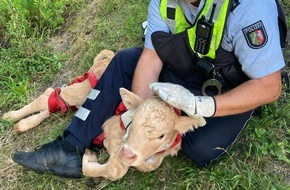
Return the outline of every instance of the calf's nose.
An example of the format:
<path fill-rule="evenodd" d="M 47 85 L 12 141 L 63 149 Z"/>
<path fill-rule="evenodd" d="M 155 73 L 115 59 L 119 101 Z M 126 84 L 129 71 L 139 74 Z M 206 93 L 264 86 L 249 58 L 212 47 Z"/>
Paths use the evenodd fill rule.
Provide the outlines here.
<path fill-rule="evenodd" d="M 128 164 L 131 164 L 135 162 L 137 158 L 137 155 L 135 154 L 130 150 L 124 147 L 123 146 L 120 152 L 120 155 L 119 155 L 122 161 L 123 161 Z"/>

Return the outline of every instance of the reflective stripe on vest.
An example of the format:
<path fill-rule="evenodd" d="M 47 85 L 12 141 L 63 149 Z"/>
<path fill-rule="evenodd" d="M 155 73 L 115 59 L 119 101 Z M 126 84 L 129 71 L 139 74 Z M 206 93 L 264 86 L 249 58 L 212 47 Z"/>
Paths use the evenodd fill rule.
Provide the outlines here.
<path fill-rule="evenodd" d="M 160 10 L 162 17 L 168 25 L 172 33 L 178 33 L 186 30 L 188 38 L 187 40 L 191 50 L 195 53 L 194 48 L 196 37 L 196 25 L 197 21 L 204 15 L 208 19 L 212 9 L 214 3 L 218 4 L 217 5 L 216 10 L 213 19 L 214 25 L 210 48 L 209 52 L 205 55 L 199 54 L 200 57 L 209 57 L 215 60 L 216 56 L 216 51 L 219 47 L 221 43 L 224 29 L 228 12 L 231 7 L 230 0 L 206 0 L 206 1 L 195 22 L 190 28 L 188 28 L 189 24 L 187 22 L 183 12 L 181 6 L 178 2 L 178 0 L 161 0 L 160 6 Z"/>

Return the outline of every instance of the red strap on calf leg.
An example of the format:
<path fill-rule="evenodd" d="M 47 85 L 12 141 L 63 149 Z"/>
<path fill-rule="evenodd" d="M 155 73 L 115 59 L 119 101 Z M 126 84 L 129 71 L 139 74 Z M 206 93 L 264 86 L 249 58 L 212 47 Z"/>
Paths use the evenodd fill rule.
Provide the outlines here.
<path fill-rule="evenodd" d="M 83 80 L 89 79 L 91 86 L 91 87 L 95 87 L 95 86 L 98 82 L 98 80 L 93 72 L 88 72 L 83 75 L 83 76 L 75 78 L 69 85 L 71 85 L 75 83 L 79 83 L 85 81 Z"/>
<path fill-rule="evenodd" d="M 60 111 L 62 113 L 64 113 L 69 110 L 68 109 L 67 105 L 64 101 L 60 96 L 61 88 L 57 87 L 50 95 L 48 101 L 48 108 L 50 113 L 54 113 Z"/>
<path fill-rule="evenodd" d="M 101 145 L 102 145 L 103 141 L 105 138 L 104 132 L 102 132 L 102 133 L 93 139 L 93 144 L 98 146 Z"/>
<path fill-rule="evenodd" d="M 48 101 L 48 109 L 50 113 L 54 113 L 58 111 L 58 102 L 56 97 L 60 94 L 56 91 L 58 90 L 56 88 L 50 95 Z"/>
<path fill-rule="evenodd" d="M 59 112 L 64 113 L 68 111 L 69 110 L 74 110 L 78 109 L 74 106 L 68 106 L 66 102 L 60 97 L 61 88 L 57 87 L 50 95 L 48 101 L 48 108 L 50 113 L 55 113 L 61 111 Z M 73 85 L 74 83 L 78 83 L 82 82 L 87 79 L 89 79 L 91 87 L 93 87 L 98 83 L 98 79 L 96 77 L 93 72 L 88 72 L 84 74 L 84 75 L 73 80 L 73 82 L 68 85 Z"/>

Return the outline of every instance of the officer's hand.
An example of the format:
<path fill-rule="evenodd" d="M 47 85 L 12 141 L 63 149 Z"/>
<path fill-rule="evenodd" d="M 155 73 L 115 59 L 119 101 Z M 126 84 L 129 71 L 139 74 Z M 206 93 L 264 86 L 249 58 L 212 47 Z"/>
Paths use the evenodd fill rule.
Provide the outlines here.
<path fill-rule="evenodd" d="M 183 111 L 187 114 L 187 115 L 192 117 L 196 115 L 200 115 L 204 117 L 210 117 L 214 115 L 215 113 L 215 101 L 213 97 L 207 96 L 194 96 L 190 91 L 183 87 L 183 86 L 170 83 L 150 83 L 149 88 L 153 90 L 159 97 L 174 107 Z"/>

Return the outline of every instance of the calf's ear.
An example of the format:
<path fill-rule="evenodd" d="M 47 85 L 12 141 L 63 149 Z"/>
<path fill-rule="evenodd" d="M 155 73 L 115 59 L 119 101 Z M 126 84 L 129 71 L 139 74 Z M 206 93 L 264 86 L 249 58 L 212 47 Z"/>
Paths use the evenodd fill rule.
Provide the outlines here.
<path fill-rule="evenodd" d="M 140 97 L 132 92 L 124 88 L 120 88 L 119 91 L 120 91 L 120 95 L 124 104 L 127 109 L 133 109 L 139 106 L 144 100 Z"/>
<path fill-rule="evenodd" d="M 198 117 L 194 118 L 186 116 L 180 116 L 175 124 L 175 129 L 181 133 L 183 134 L 187 132 L 188 131 L 194 131 L 192 130 L 199 128 L 197 127 L 201 127 L 205 125 L 205 121 L 203 117 Z"/>

